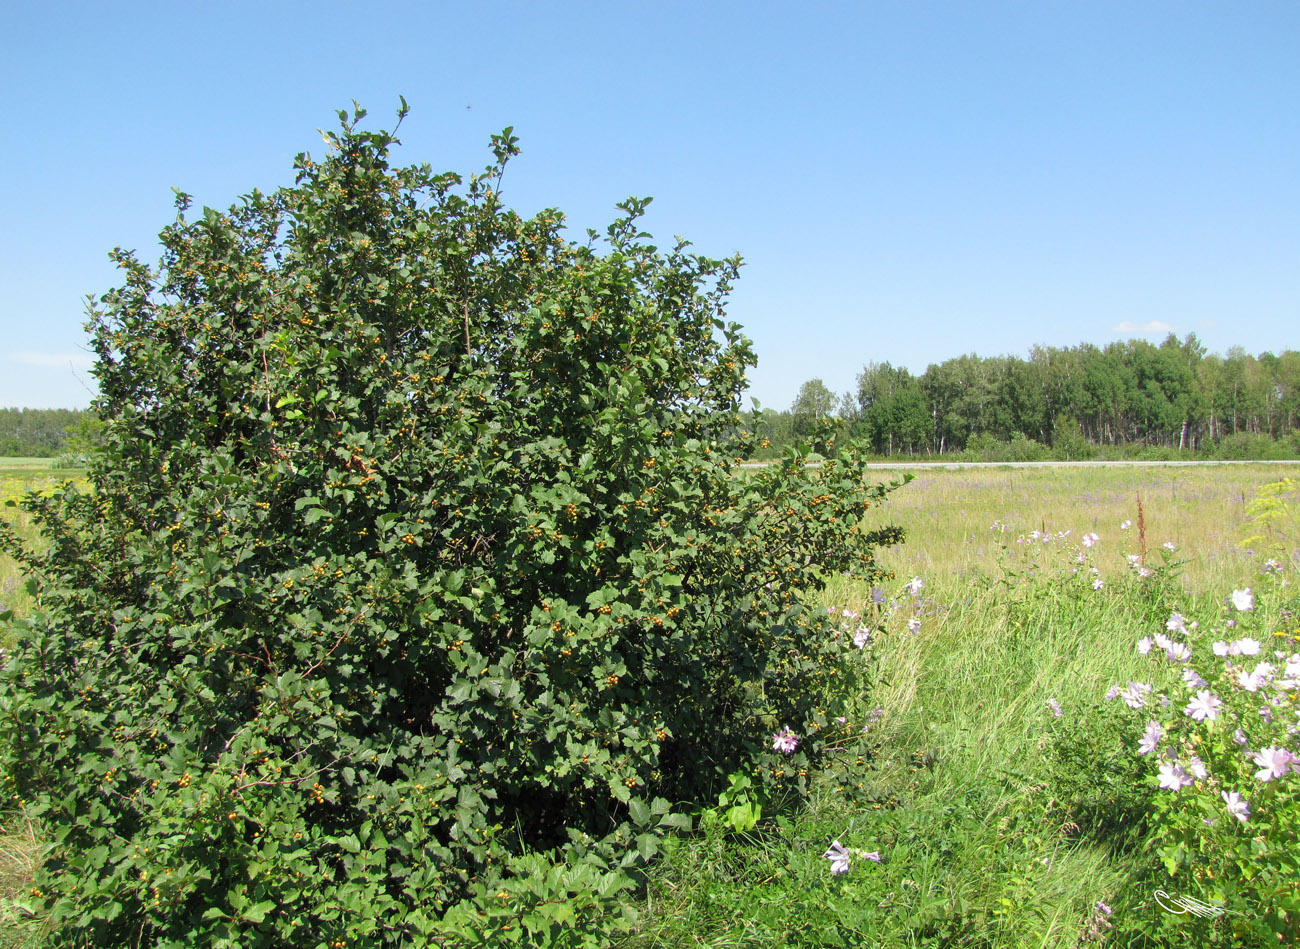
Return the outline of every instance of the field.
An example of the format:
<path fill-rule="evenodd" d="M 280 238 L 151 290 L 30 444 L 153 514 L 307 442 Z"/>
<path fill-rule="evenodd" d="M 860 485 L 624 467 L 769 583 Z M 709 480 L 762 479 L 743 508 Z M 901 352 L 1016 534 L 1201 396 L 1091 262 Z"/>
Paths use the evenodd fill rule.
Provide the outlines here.
<path fill-rule="evenodd" d="M 876 684 L 868 693 L 831 695 L 846 736 L 868 730 L 871 754 L 842 761 L 821 780 L 808 809 L 733 795 L 763 809 L 757 824 L 730 823 L 727 806 L 698 814 L 696 832 L 676 839 L 646 877 L 627 946 L 892 946 L 1273 945 L 1298 934 L 1284 898 L 1260 888 L 1231 891 L 1249 921 L 1277 936 L 1271 943 L 1232 916 L 1170 915 L 1153 897 L 1160 870 L 1152 814 L 1153 782 L 1133 748 L 1149 715 L 1103 697 L 1111 685 L 1155 678 L 1151 657 L 1134 648 L 1139 639 L 1164 632 L 1174 612 L 1208 632 L 1230 619 L 1289 646 L 1299 624 L 1294 586 L 1296 537 L 1283 529 L 1245 549 L 1240 542 L 1254 533 L 1247 511 L 1260 486 L 1296 472 L 1285 466 L 927 470 L 894 494 L 879 516 L 907 527 L 907 542 L 882 554 L 896 579 L 876 592 L 833 578 L 824 605 L 878 620 L 884 627 L 860 653 Z M 39 845 L 31 827 L 15 813 L 0 844 L 6 899 L 0 907 L 0 946 L 28 944 L 34 924 L 14 911 Z M 1300 811 L 1277 791 L 1271 837 L 1257 848 L 1259 880 L 1300 868 L 1274 853 L 1296 852 Z M 1165 890 L 1206 892 L 1211 856 L 1196 851 Z M 1264 829 L 1225 819 L 1209 842 L 1265 840 Z M 0 597 L 25 610 L 14 565 L 0 564 Z M 3 491 L 47 483 L 48 475 L 6 472 Z M 1227 605 L 1230 593 L 1250 588 L 1259 599 L 1249 614 Z"/>

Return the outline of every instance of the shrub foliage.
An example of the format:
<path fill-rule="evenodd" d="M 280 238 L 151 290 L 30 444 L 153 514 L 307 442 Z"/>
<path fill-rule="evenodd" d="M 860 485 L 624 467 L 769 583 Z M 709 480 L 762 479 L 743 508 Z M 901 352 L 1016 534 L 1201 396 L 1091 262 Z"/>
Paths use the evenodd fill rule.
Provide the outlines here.
<path fill-rule="evenodd" d="M 807 597 L 835 572 L 875 579 L 874 548 L 898 532 L 858 529 L 863 509 L 885 498 L 854 455 L 823 440 L 758 473 L 736 470 L 748 440 L 737 424 L 751 347 L 722 309 L 740 262 L 656 249 L 636 223 L 647 202 L 630 198 L 604 236 L 571 243 L 554 209 L 524 219 L 501 204 L 500 177 L 518 147 L 509 129 L 492 140 L 493 163 L 470 178 L 389 164 L 395 135 L 361 128 L 361 109 L 340 115 L 324 161 L 298 156 L 295 185 L 192 216 L 183 193 L 157 268 L 116 250 L 124 281 L 90 308 L 105 443 L 90 472 L 91 487 L 23 501 L 44 531 L 39 553 L 6 536 L 31 573 L 38 606 L 6 664 L 0 693 L 7 792 L 50 827 L 52 846 L 35 890 L 64 942 L 100 945 L 381 945 L 512 937 L 544 942 L 627 885 L 627 869 L 654 853 L 658 837 L 737 769 L 798 790 L 816 765 L 835 648 Z M 773 750 L 771 734 L 787 725 L 803 739 L 793 755 Z"/>

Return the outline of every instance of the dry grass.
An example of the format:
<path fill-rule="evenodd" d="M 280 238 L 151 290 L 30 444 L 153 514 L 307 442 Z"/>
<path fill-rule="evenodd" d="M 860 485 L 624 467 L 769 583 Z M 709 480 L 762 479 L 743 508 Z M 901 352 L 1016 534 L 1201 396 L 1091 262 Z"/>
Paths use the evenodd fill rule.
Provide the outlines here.
<path fill-rule="evenodd" d="M 1137 553 L 1140 542 L 1137 533 L 1139 496 L 1144 510 L 1147 546 L 1153 551 L 1170 541 L 1189 559 L 1183 569 L 1188 587 L 1201 590 L 1232 584 L 1245 585 L 1258 569 L 1258 556 L 1239 547 L 1244 531 L 1245 508 L 1258 487 L 1296 472 L 1275 464 L 1199 467 L 1084 467 L 923 470 L 911 484 L 895 492 L 881 512 L 881 522 L 895 522 L 907 528 L 907 543 L 882 555 L 882 562 L 903 577 L 963 578 L 973 572 L 987 574 L 999 552 L 998 543 L 1032 531 L 1070 531 L 1072 543 L 1091 530 L 1102 537 L 1097 551 L 1121 548 Z M 1008 528 L 1002 533 L 990 529 L 996 521 Z M 1119 529 L 1125 520 L 1134 522 L 1127 532 Z"/>

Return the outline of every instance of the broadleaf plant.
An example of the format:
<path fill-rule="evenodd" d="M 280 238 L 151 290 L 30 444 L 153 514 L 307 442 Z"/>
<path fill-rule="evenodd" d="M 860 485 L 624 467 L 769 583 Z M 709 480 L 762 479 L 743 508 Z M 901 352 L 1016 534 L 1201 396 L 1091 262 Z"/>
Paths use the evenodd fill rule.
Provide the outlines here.
<path fill-rule="evenodd" d="M 854 453 L 823 439 L 758 472 L 737 468 L 750 443 L 738 420 L 752 346 L 723 311 L 739 262 L 656 248 L 637 223 L 648 201 L 628 199 L 600 242 L 571 243 L 558 210 L 523 218 L 503 205 L 500 178 L 519 147 L 509 128 L 491 140 L 492 163 L 470 177 L 390 164 L 395 134 L 363 129 L 358 107 L 326 138 L 326 157 L 297 156 L 295 184 L 196 215 L 182 192 L 156 268 L 119 249 L 122 285 L 92 302 L 89 322 L 105 437 L 84 487 L 24 500 L 44 535 L 34 548 L 4 535 L 35 581 L 36 606 L 6 658 L 0 692 L 6 791 L 49 829 L 51 846 L 34 889 L 59 944 L 194 946 L 446 945 L 500 939 L 540 945 L 619 924 L 618 905 L 636 867 L 735 771 L 798 793 L 815 767 L 834 665 L 815 595 L 829 575 L 880 576 L 872 550 L 901 538 L 895 528 L 867 529 L 863 512 L 887 496 Z M 793 755 L 774 751 L 770 734 L 792 724 L 803 738 Z"/>

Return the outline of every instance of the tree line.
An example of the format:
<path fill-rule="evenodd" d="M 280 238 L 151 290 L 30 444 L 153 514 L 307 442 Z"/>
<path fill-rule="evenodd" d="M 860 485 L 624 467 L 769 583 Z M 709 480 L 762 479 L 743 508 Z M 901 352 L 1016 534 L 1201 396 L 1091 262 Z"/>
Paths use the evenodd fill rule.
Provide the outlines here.
<path fill-rule="evenodd" d="M 88 451 L 98 443 L 101 423 L 92 410 L 13 408 L 0 408 L 0 456 L 39 457 L 52 457 Z"/>
<path fill-rule="evenodd" d="M 768 452 L 779 451 L 834 415 L 846 435 L 866 440 L 881 456 L 964 453 L 1001 460 L 1008 453 L 1044 457 L 1081 458 L 1094 455 L 1183 454 L 1258 457 L 1295 457 L 1300 450 L 1300 351 L 1251 355 L 1236 346 L 1223 355 L 1209 354 L 1193 333 L 1180 340 L 1171 333 L 1159 346 L 1139 339 L 1065 348 L 1034 346 L 1028 357 L 963 355 L 929 367 L 919 376 L 887 362 L 867 362 L 857 379 L 856 391 L 837 396 L 818 378 L 804 383 L 789 411 L 752 411 L 746 421 L 767 439 Z"/>

